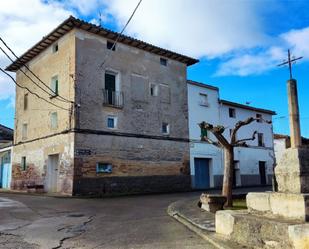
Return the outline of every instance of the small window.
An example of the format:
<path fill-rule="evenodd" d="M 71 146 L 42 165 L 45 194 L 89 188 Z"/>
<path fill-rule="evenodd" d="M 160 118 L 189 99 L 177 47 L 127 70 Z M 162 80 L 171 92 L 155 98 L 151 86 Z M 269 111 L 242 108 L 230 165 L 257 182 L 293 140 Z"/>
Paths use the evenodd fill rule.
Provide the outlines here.
<path fill-rule="evenodd" d="M 262 147 L 266 146 L 264 144 L 264 140 L 263 133 L 258 133 L 258 146 Z"/>
<path fill-rule="evenodd" d="M 158 96 L 158 85 L 154 84 L 150 84 L 150 95 L 153 96 Z"/>
<path fill-rule="evenodd" d="M 108 163 L 103 163 L 99 162 L 98 164 L 97 162 L 96 168 L 96 172 L 99 173 L 112 173 L 112 164 Z"/>
<path fill-rule="evenodd" d="M 203 93 L 200 93 L 199 96 L 199 103 L 201 106 L 205 106 L 207 107 L 209 106 L 208 99 L 208 95 Z"/>
<path fill-rule="evenodd" d="M 24 155 L 21 159 L 21 170 L 24 171 L 27 169 L 26 158 Z"/>
<path fill-rule="evenodd" d="M 163 58 L 160 58 L 160 64 L 164 66 L 167 66 L 167 59 Z"/>
<path fill-rule="evenodd" d="M 229 108 L 229 117 L 234 118 L 236 118 L 236 110 L 233 108 Z"/>
<path fill-rule="evenodd" d="M 57 112 L 53 112 L 52 114 L 51 112 L 50 119 L 51 125 L 51 129 L 56 129 L 58 126 L 58 121 Z"/>
<path fill-rule="evenodd" d="M 25 139 L 27 139 L 27 125 L 25 122 L 22 126 L 22 137 L 23 141 Z"/>
<path fill-rule="evenodd" d="M 53 78 L 52 76 L 51 83 L 51 89 L 53 92 L 53 96 L 57 96 L 58 94 L 58 86 L 59 82 L 58 80 L 58 76 L 54 76 Z"/>
<path fill-rule="evenodd" d="M 258 123 L 262 123 L 263 118 L 262 120 L 262 114 L 256 114 L 256 118 Z"/>
<path fill-rule="evenodd" d="M 107 118 L 107 127 L 111 129 L 115 129 L 117 126 L 117 119 L 118 118 L 114 117 L 111 116 Z"/>
<path fill-rule="evenodd" d="M 116 43 L 114 46 L 114 42 L 107 41 L 107 49 L 114 51 L 115 51 L 116 47 Z"/>
<path fill-rule="evenodd" d="M 230 138 L 232 135 L 233 129 L 229 129 Z"/>
<path fill-rule="evenodd" d="M 170 130 L 169 128 L 169 124 L 168 123 L 164 123 L 163 121 L 162 126 L 162 133 L 165 134 L 169 134 Z"/>
<path fill-rule="evenodd" d="M 24 94 L 24 110 L 27 110 L 28 106 L 28 93 Z"/>
<path fill-rule="evenodd" d="M 57 43 L 53 45 L 52 48 L 52 52 L 54 53 L 58 52 L 58 43 Z"/>

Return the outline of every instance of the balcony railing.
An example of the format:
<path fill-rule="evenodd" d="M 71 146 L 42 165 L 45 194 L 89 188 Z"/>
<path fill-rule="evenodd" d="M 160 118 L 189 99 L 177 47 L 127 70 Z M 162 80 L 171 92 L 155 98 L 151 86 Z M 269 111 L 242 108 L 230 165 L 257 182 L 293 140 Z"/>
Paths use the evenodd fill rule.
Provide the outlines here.
<path fill-rule="evenodd" d="M 108 106 L 118 108 L 123 108 L 124 102 L 123 92 L 117 91 L 112 91 L 105 89 L 103 89 L 103 104 L 104 106 Z"/>

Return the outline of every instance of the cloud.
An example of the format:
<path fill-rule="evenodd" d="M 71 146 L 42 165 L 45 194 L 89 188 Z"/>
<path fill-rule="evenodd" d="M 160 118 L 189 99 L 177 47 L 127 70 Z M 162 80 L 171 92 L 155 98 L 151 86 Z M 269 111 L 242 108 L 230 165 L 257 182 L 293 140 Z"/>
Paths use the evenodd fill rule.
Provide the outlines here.
<path fill-rule="evenodd" d="M 274 68 L 276 64 L 281 63 L 287 56 L 287 50 L 291 49 L 292 54 L 296 56 L 296 57 L 300 56 L 304 57 L 302 61 L 309 61 L 309 27 L 297 30 L 292 30 L 282 34 L 276 40 L 278 45 L 263 49 L 262 52 L 249 54 L 251 53 L 249 52 L 246 54 L 236 54 L 230 59 L 220 64 L 215 76 L 222 76 L 233 75 L 244 76 L 261 74 L 265 72 Z"/>
<path fill-rule="evenodd" d="M 239 49 L 247 48 L 251 48 L 267 42 L 268 38 L 264 33 L 256 11 L 261 6 L 253 1 L 237 1 L 221 0 L 220 2 L 213 0 L 197 0 L 193 1 L 187 0 L 145 0 L 141 4 L 139 8 L 126 31 L 128 34 L 133 35 L 138 38 L 175 51 L 188 55 L 201 58 L 205 56 L 211 58 Z M 119 27 L 123 27 L 132 12 L 138 1 L 117 0 L 111 1 L 105 0 L 106 12 L 112 14 L 118 24 Z"/>
<path fill-rule="evenodd" d="M 14 51 L 19 55 L 24 52 L 38 41 L 45 35 L 57 26 L 61 22 L 74 12 L 63 9 L 57 2 L 44 2 L 37 0 L 29 0 L 25 1 L 21 0 L 11 0 L 9 1 L 0 1 L 0 24 L 1 36 Z M 0 100 L 14 98 L 15 90 L 13 83 L 6 75 L 0 73 Z M 0 51 L 0 65 L 2 69 L 11 63 Z M 1 42 L 1 47 L 4 47 Z"/>

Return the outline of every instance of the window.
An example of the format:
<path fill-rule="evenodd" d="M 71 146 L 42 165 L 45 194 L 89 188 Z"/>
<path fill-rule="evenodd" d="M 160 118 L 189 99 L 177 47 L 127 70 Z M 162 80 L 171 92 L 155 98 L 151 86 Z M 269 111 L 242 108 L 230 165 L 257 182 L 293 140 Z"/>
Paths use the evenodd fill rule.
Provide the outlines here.
<path fill-rule="evenodd" d="M 116 47 L 116 43 L 114 46 L 114 42 L 107 41 L 107 49 L 114 51 L 115 51 Z"/>
<path fill-rule="evenodd" d="M 54 53 L 58 52 L 58 43 L 57 43 L 53 45 L 52 48 L 52 52 Z"/>
<path fill-rule="evenodd" d="M 50 121 L 51 129 L 56 129 L 58 126 L 58 121 L 57 112 L 52 112 L 54 113 L 51 113 L 50 117 Z"/>
<path fill-rule="evenodd" d="M 153 96 L 158 96 L 158 85 L 154 84 L 150 84 L 150 95 Z"/>
<path fill-rule="evenodd" d="M 262 114 L 256 114 L 256 118 L 258 123 L 262 123 Z"/>
<path fill-rule="evenodd" d="M 264 140 L 263 133 L 258 133 L 258 146 L 264 147 Z"/>
<path fill-rule="evenodd" d="M 236 118 L 236 110 L 233 108 L 229 108 L 229 117 L 234 118 Z"/>
<path fill-rule="evenodd" d="M 160 64 L 164 66 L 167 66 L 167 59 L 163 58 L 160 58 Z"/>
<path fill-rule="evenodd" d="M 99 173 L 112 173 L 112 164 L 108 163 L 104 163 L 98 162 L 96 166 L 96 172 Z"/>
<path fill-rule="evenodd" d="M 203 93 L 199 93 L 199 104 L 202 106 L 207 106 L 205 107 L 209 106 L 208 99 L 208 95 Z"/>
<path fill-rule="evenodd" d="M 51 83 L 51 88 L 53 92 L 53 96 L 57 96 L 58 94 L 58 84 L 59 84 L 58 80 L 58 76 L 54 76 L 53 78 L 52 76 Z"/>
<path fill-rule="evenodd" d="M 25 122 L 22 126 L 22 139 L 27 139 L 27 125 Z"/>
<path fill-rule="evenodd" d="M 21 170 L 24 171 L 27 169 L 26 158 L 24 155 L 21 159 Z"/>
<path fill-rule="evenodd" d="M 169 124 L 164 122 L 162 124 L 162 133 L 165 134 L 169 134 Z"/>
<path fill-rule="evenodd" d="M 24 110 L 27 110 L 28 106 L 28 93 L 24 94 Z"/>
<path fill-rule="evenodd" d="M 107 127 L 113 129 L 115 129 L 117 126 L 117 117 L 109 116 L 107 119 Z"/>

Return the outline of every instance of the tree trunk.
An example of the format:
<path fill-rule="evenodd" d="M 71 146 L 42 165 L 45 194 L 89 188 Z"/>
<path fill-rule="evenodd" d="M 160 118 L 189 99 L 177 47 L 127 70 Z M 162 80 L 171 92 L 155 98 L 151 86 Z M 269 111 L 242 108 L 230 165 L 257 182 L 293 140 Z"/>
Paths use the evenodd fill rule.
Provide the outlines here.
<path fill-rule="evenodd" d="M 226 207 L 232 207 L 232 194 L 233 180 L 234 160 L 234 148 L 235 147 L 231 146 L 228 148 L 224 148 L 224 159 L 225 157 L 224 164 L 224 175 L 223 180 L 222 195 L 226 197 L 227 199 L 226 203 L 225 204 Z"/>

